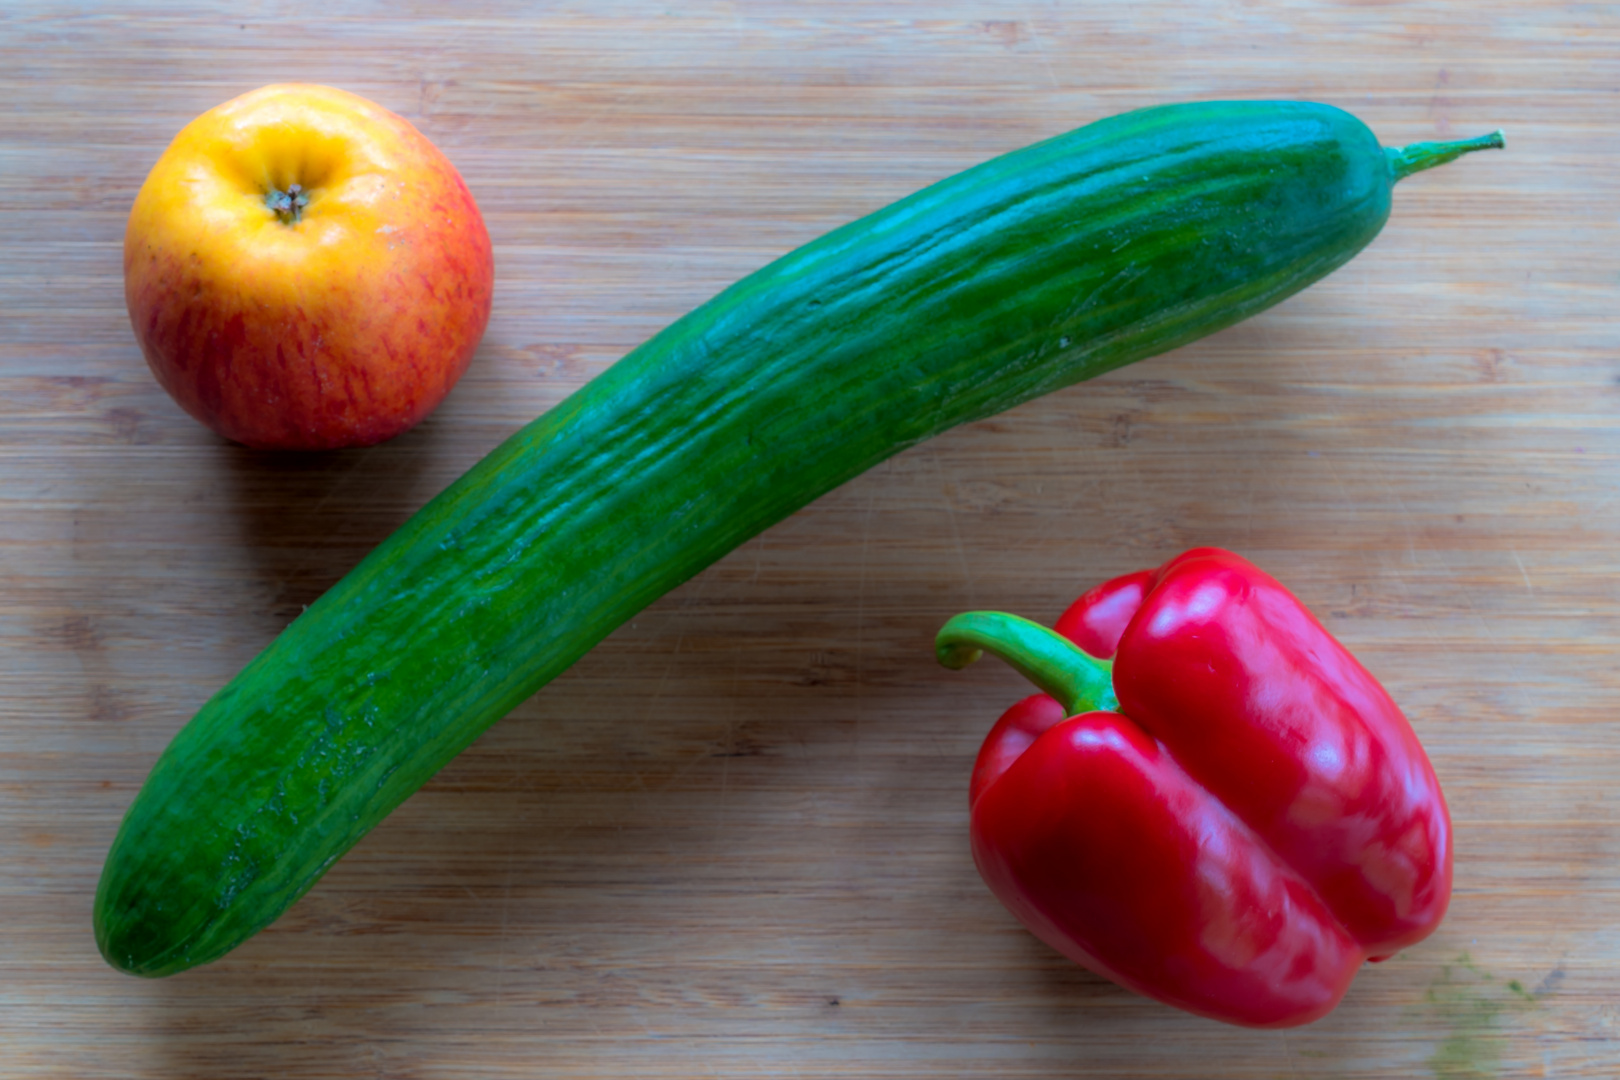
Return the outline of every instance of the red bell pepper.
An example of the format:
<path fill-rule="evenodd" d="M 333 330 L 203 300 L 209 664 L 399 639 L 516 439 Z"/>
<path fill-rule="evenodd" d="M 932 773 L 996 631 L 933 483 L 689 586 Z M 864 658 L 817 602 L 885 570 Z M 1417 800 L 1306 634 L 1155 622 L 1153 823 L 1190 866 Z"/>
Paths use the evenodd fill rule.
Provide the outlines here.
<path fill-rule="evenodd" d="M 1201 1015 L 1245 1026 L 1286 1027 L 1312 1022 L 1337 1005 L 1363 961 L 1383 959 L 1431 934 L 1445 914 L 1452 882 L 1449 814 L 1432 767 L 1407 721 L 1382 687 L 1282 585 L 1233 553 L 1208 548 L 1186 552 L 1157 569 L 1117 578 L 1083 595 L 1052 630 L 994 611 L 956 616 L 939 633 L 938 656 L 947 667 L 962 668 L 985 650 L 1004 658 L 1046 692 L 1021 700 L 999 720 L 982 746 L 970 784 L 972 853 L 990 889 L 1035 935 L 1083 966 L 1142 994 Z"/>

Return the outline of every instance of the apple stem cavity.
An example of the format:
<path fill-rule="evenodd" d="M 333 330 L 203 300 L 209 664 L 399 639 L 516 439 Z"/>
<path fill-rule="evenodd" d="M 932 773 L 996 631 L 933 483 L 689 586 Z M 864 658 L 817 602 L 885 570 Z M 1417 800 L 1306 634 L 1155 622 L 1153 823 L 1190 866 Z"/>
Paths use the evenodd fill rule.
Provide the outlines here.
<path fill-rule="evenodd" d="M 265 195 L 265 203 L 277 216 L 283 224 L 296 224 L 301 219 L 304 208 L 308 205 L 309 197 L 299 184 L 293 183 L 284 191 L 273 188 Z"/>

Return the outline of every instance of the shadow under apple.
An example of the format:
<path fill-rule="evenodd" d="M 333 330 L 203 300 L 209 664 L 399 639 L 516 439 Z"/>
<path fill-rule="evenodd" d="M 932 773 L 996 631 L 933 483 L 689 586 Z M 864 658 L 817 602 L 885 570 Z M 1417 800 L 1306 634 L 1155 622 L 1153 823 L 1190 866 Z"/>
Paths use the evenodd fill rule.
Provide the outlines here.
<path fill-rule="evenodd" d="M 441 426 L 429 420 L 406 434 L 373 447 L 305 453 L 254 450 L 234 443 L 223 446 L 239 547 L 253 558 L 257 595 L 249 598 L 252 613 L 284 626 L 333 585 L 454 478 L 438 462 Z"/>

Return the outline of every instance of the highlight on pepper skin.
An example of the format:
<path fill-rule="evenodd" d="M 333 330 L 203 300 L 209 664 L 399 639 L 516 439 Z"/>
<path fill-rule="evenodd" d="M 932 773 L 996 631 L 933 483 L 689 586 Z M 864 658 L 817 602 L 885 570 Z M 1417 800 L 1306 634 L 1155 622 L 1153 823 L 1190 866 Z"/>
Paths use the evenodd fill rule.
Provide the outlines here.
<path fill-rule="evenodd" d="M 1443 919 L 1451 891 L 1452 857 L 1450 816 L 1430 762 L 1403 714 L 1373 676 L 1278 582 L 1231 552 L 1206 547 L 1089 590 L 1066 611 L 1053 630 L 1002 612 L 957 615 L 940 631 L 937 647 L 942 664 L 961 668 L 985 651 L 1006 660 L 1043 691 L 1014 704 L 998 721 L 979 750 L 970 785 L 970 831 L 974 861 L 993 893 L 1033 933 L 1070 959 L 1132 990 L 1193 1013 L 1248 1027 L 1293 1027 L 1319 1019 L 1339 1003 L 1363 963 L 1382 959 L 1429 936 Z"/>

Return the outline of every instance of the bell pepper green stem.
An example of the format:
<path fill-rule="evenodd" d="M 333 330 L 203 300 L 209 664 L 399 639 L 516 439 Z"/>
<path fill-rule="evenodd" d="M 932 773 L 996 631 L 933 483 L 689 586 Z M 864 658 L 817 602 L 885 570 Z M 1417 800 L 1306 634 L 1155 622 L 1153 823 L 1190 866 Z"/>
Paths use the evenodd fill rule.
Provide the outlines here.
<path fill-rule="evenodd" d="M 942 665 L 955 671 L 966 667 L 987 652 L 1000 658 L 1061 704 L 1069 716 L 1095 710 L 1118 711 L 1118 702 L 1113 686 L 1111 661 L 1092 657 L 1063 636 L 1030 620 L 1000 612 L 967 612 L 951 618 L 936 636 L 936 656 Z"/>
<path fill-rule="evenodd" d="M 1503 148 L 1505 144 L 1504 132 L 1499 130 L 1489 134 L 1465 140 L 1441 142 L 1424 142 L 1411 144 L 1400 148 L 1385 148 L 1396 182 L 1412 174 L 1444 164 L 1473 151 L 1492 148 Z"/>

